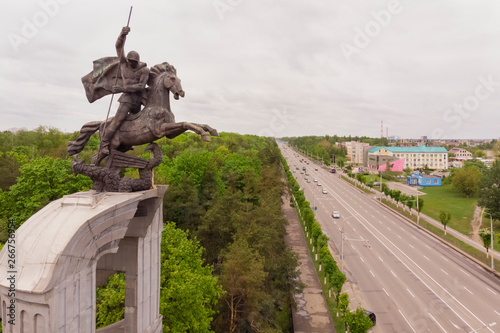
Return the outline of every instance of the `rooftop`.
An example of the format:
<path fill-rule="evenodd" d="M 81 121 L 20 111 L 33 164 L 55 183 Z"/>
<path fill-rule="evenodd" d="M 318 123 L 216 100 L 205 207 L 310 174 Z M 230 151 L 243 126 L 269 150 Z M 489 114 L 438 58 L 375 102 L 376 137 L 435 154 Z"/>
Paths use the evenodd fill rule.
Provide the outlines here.
<path fill-rule="evenodd" d="M 442 147 L 427 147 L 424 145 L 420 145 L 422 146 L 414 147 L 375 147 L 369 150 L 370 154 L 371 153 L 375 152 L 381 149 L 385 149 L 394 153 L 447 153 L 447 152 L 446 148 Z"/>

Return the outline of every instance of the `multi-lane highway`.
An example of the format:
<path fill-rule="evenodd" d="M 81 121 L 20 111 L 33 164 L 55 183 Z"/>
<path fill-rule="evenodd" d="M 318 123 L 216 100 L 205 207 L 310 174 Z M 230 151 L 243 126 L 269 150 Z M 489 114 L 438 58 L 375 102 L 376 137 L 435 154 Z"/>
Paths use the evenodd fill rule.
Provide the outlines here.
<path fill-rule="evenodd" d="M 331 245 L 341 254 L 343 237 L 344 269 L 348 279 L 357 285 L 363 296 L 363 306 L 377 314 L 377 324 L 371 331 L 376 332 L 500 332 L 500 281 L 473 262 L 417 228 L 378 203 L 372 194 L 363 193 L 333 174 L 317 166 L 285 145 L 279 144 L 283 155 L 306 196 L 307 200 L 319 208 L 314 212 L 325 234 L 329 235 Z M 299 174 L 304 165 L 307 169 L 311 183 L 306 182 L 304 174 Z M 340 211 L 340 218 L 332 218 L 333 210 Z M 309 164 L 299 161 L 304 158 Z M 323 188 L 329 192 L 324 195 Z"/>

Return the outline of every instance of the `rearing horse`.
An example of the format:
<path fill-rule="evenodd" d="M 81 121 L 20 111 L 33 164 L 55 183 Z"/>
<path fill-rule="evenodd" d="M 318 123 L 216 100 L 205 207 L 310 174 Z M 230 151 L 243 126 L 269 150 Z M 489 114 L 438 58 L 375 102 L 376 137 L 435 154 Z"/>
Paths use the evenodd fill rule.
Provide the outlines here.
<path fill-rule="evenodd" d="M 199 124 L 187 122 L 175 123 L 175 117 L 170 108 L 169 92 L 172 92 L 175 100 L 185 95 L 174 67 L 165 62 L 154 66 L 150 70 L 147 92 L 147 102 L 145 107 L 141 111 L 134 115 L 130 114 L 118 129 L 110 142 L 110 150 L 117 150 L 123 152 L 130 150 L 134 145 L 140 145 L 152 142 L 163 137 L 172 139 L 188 130 L 190 130 L 200 135 L 203 140 L 210 141 L 210 135 L 214 136 L 218 136 L 218 131 L 205 124 Z M 92 134 L 99 130 L 100 136 L 104 129 L 105 121 L 94 121 L 86 124 L 81 128 L 79 139 L 68 143 L 68 155 L 71 156 L 82 151 Z M 100 161 L 104 156 L 98 156 L 96 161 Z M 108 118 L 108 124 L 112 120 Z"/>

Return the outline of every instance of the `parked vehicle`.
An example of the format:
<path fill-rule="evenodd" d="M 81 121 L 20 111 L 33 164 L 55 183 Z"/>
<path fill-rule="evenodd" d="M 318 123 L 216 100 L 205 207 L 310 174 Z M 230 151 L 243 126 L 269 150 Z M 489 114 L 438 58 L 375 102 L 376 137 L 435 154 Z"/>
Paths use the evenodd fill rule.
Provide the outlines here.
<path fill-rule="evenodd" d="M 340 213 L 337 211 L 333 211 L 332 213 L 332 217 L 335 218 L 340 218 Z"/>
<path fill-rule="evenodd" d="M 324 187 L 322 191 L 323 194 L 327 194 L 328 193 L 326 189 Z"/>

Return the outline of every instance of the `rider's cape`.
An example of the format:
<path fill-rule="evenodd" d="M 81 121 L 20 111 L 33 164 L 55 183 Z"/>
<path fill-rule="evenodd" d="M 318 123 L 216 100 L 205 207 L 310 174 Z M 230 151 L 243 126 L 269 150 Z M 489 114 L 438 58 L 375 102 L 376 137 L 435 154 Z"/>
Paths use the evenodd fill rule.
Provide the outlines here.
<path fill-rule="evenodd" d="M 85 90 L 88 101 L 91 103 L 100 98 L 109 94 L 112 94 L 112 87 L 115 85 L 123 85 L 122 79 L 119 70 L 119 57 L 105 57 L 100 59 L 93 61 L 93 70 L 81 79 Z"/>
<path fill-rule="evenodd" d="M 120 74 L 119 57 L 105 57 L 100 59 L 93 61 L 93 70 L 81 79 L 85 90 L 88 101 L 91 103 L 104 96 L 112 94 L 112 88 L 114 85 L 123 86 L 123 81 Z M 146 63 L 141 62 L 136 70 L 146 66 Z"/>

